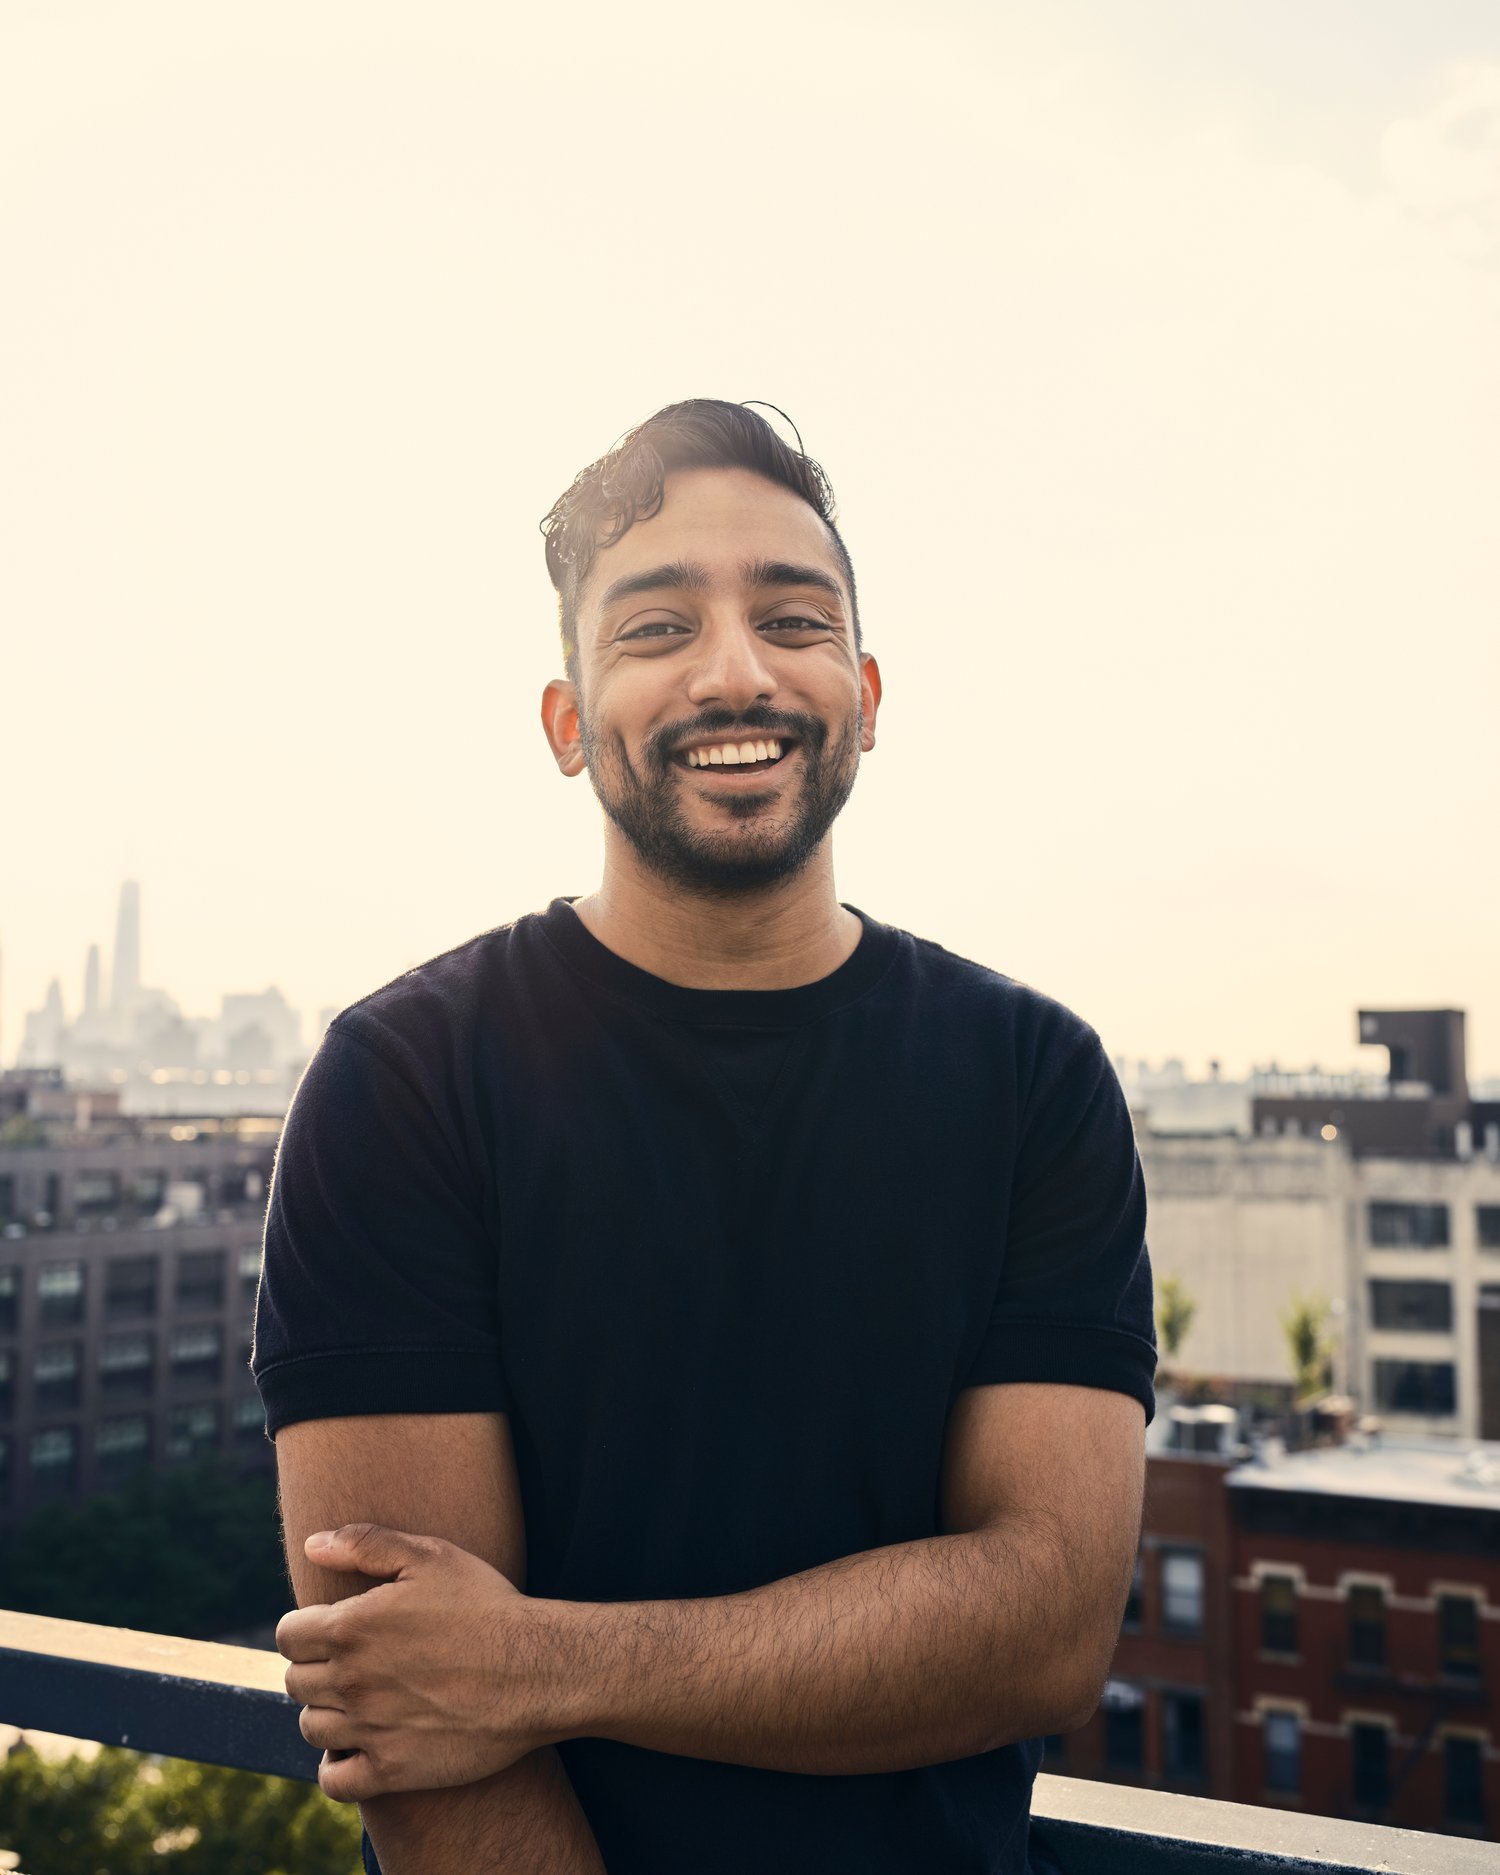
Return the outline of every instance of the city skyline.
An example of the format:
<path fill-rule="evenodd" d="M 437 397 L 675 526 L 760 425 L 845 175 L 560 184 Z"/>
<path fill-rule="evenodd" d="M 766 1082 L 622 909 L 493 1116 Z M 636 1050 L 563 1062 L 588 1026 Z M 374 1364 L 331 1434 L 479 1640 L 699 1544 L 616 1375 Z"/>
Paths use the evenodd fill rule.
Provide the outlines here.
<path fill-rule="evenodd" d="M 301 1011 L 289 1005 L 276 984 L 255 992 L 219 992 L 217 1015 L 190 1015 L 167 988 L 142 982 L 142 895 L 139 881 L 127 879 L 119 885 L 114 937 L 106 979 L 98 941 L 90 941 L 84 963 L 82 997 L 76 1013 L 70 1013 L 60 974 L 52 976 L 40 1005 L 24 1012 L 22 1031 L 9 1062 L 0 1045 L 0 1068 L 62 1069 L 71 1085 L 119 1090 L 129 1111 L 169 1111 L 177 1104 L 220 1109 L 243 1103 L 278 1112 L 289 1102 L 296 1078 L 334 1010 L 321 1009 L 313 1037 L 304 1044 Z"/>
<path fill-rule="evenodd" d="M 71 1057 L 89 1058 L 90 1044 L 101 1043 L 100 1060 L 129 1040 L 151 1032 L 152 1023 L 167 1023 L 222 1051 L 236 1019 L 247 1028 L 258 1022 L 269 1033 L 248 1041 L 242 1055 L 260 1066 L 302 1064 L 334 1013 L 365 991 L 316 1003 L 311 1035 L 304 1040 L 301 1023 L 306 1005 L 286 996 L 272 974 L 260 992 L 218 990 L 219 1016 L 185 1015 L 185 1001 L 166 987 L 142 983 L 142 888 L 138 879 L 119 882 L 114 923 L 115 936 L 107 973 L 97 940 L 87 942 L 76 1014 L 71 1012 L 62 969 L 49 973 L 45 994 L 23 1010 L 14 1034 L 9 1024 L 0 1023 L 0 1070 L 14 1066 L 75 1065 Z M 1170 1096 L 1177 1088 L 1202 1088 L 1213 1082 L 1249 1089 L 1254 1077 L 1303 1072 L 1383 1076 L 1379 1062 L 1350 1050 L 1327 1061 L 1263 1053 L 1243 1065 L 1227 1062 L 1222 1054 L 1209 1054 L 1194 1062 L 1165 1046 L 1146 1055 L 1112 1051 L 1122 1079 L 1144 1091 Z M 1479 1057 L 1470 1072 L 1476 1088 L 1496 1082 Z M 0 1008 L 6 1001 L 5 932 L 0 928 Z M 61 1051 L 47 1038 L 66 1030 L 70 1045 Z M 203 1058 L 209 1065 L 231 1057 L 210 1052 Z M 160 1058 L 181 1066 L 169 1045 Z M 1463 1007 L 1450 998 L 1440 1006 Z"/>

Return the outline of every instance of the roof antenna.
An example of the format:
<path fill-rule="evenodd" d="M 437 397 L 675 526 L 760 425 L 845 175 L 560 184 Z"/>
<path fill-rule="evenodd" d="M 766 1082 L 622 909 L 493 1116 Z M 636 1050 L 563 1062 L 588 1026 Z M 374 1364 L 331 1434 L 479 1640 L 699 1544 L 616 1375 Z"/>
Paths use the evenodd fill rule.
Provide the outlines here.
<path fill-rule="evenodd" d="M 763 400 L 742 400 L 741 407 L 751 407 L 756 406 L 774 411 L 787 425 L 792 431 L 796 439 L 799 453 L 806 457 L 807 452 L 797 426 L 787 413 L 778 406 Z"/>

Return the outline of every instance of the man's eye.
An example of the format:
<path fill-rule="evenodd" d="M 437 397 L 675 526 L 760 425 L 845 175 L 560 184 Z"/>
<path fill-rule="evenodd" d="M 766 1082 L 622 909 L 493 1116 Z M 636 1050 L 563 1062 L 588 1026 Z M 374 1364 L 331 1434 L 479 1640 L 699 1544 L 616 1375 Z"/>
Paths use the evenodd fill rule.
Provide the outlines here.
<path fill-rule="evenodd" d="M 825 621 L 799 616 L 785 616 L 766 621 L 767 628 L 776 629 L 795 629 L 818 630 L 827 629 Z"/>
<path fill-rule="evenodd" d="M 621 642 L 683 630 L 685 628 L 666 621 L 650 622 L 622 635 Z"/>

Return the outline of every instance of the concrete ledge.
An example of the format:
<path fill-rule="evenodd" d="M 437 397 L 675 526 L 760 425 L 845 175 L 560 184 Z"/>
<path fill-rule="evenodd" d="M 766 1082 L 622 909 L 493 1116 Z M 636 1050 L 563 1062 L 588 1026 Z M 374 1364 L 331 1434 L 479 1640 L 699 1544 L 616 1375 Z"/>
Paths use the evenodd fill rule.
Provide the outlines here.
<path fill-rule="evenodd" d="M 1151 1875 L 1198 1875 L 1202 1872 L 1238 1870 L 1257 1875 L 1375 1875 L 1500 1875 L 1500 1844 L 1191 1797 L 1044 1773 L 1036 1781 L 1032 1809 L 1039 1837 L 1054 1850 L 1067 1875 L 1121 1875 L 1121 1871 L 1149 1870 Z"/>
<path fill-rule="evenodd" d="M 300 1735 L 297 1707 L 284 1692 L 284 1659 L 267 1651 L 0 1611 L 0 1722 L 142 1751 L 314 1782 L 319 1755 Z M 1042 1774 L 1032 1802 L 1038 1837 L 1070 1875 L 1304 1875 L 1500 1875 L 1500 1845 Z"/>
<path fill-rule="evenodd" d="M 0 1610 L 0 1722 L 148 1752 L 314 1782 L 320 1754 L 303 1740 L 298 1723 L 299 1709 L 284 1692 L 285 1660 L 276 1653 Z"/>

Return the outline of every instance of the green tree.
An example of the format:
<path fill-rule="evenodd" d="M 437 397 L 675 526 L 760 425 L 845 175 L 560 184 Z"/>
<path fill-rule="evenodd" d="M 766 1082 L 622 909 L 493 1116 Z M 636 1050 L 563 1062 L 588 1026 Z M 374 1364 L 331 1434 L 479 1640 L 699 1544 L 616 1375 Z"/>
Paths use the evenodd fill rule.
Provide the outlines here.
<path fill-rule="evenodd" d="M 1294 1377 L 1296 1401 L 1304 1401 L 1327 1391 L 1332 1386 L 1333 1366 L 1333 1344 L 1329 1325 L 1332 1312 L 1330 1299 L 1320 1293 L 1306 1296 L 1294 1292 L 1290 1307 L 1280 1318 L 1287 1342 Z"/>
<path fill-rule="evenodd" d="M 0 1125 L 0 1146 L 38 1146 L 45 1143 L 45 1132 L 37 1120 L 29 1115 L 17 1112 Z"/>
<path fill-rule="evenodd" d="M 146 1758 L 125 1749 L 105 1747 L 95 1757 L 50 1761 L 25 1748 L 0 1765 L 0 1846 L 19 1852 L 22 1875 L 361 1875 L 359 1814 L 355 1807 L 333 1804 L 314 1784 L 173 1759 Z"/>
<path fill-rule="evenodd" d="M 16 1533 L 0 1566 L 0 1605 L 14 1610 L 195 1638 L 206 1638 L 276 1619 L 295 1603 L 283 1564 L 273 1477 L 264 1471 L 243 1476 L 211 1456 L 191 1464 L 137 1474 L 121 1491 L 79 1504 L 55 1504 L 36 1512 Z"/>
<path fill-rule="evenodd" d="M 1189 1331 L 1198 1305 L 1178 1276 L 1168 1275 L 1162 1279 L 1158 1287 L 1157 1322 L 1158 1332 L 1168 1359 L 1174 1360 Z"/>

